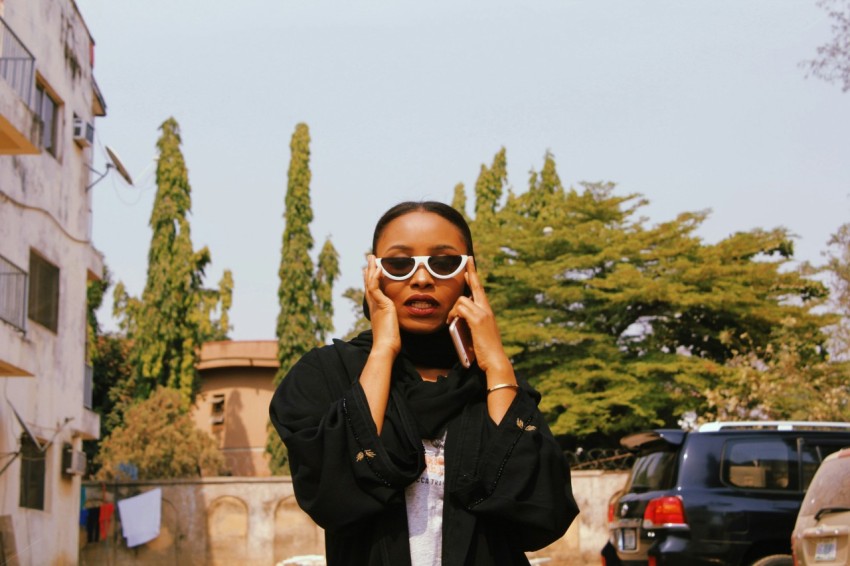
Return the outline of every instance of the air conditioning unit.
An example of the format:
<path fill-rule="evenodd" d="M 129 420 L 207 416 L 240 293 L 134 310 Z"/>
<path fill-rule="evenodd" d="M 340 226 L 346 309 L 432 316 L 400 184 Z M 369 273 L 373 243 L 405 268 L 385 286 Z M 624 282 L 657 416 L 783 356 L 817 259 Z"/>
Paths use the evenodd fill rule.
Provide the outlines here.
<path fill-rule="evenodd" d="M 87 122 L 78 117 L 74 117 L 73 138 L 76 144 L 80 147 L 88 147 L 94 142 L 94 127 L 91 122 Z"/>
<path fill-rule="evenodd" d="M 71 445 L 64 445 L 62 456 L 62 469 L 65 474 L 72 475 L 83 475 L 86 473 L 87 463 L 87 458 L 84 452 L 72 449 Z"/>

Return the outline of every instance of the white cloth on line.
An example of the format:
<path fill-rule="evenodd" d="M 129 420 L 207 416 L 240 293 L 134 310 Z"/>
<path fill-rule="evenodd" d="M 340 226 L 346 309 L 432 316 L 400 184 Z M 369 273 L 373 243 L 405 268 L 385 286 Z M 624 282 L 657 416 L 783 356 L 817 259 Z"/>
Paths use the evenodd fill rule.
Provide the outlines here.
<path fill-rule="evenodd" d="M 133 547 L 146 543 L 158 537 L 160 533 L 162 488 L 156 488 L 136 496 L 118 501 L 117 505 L 119 510 L 123 535 L 127 540 L 127 547 Z"/>

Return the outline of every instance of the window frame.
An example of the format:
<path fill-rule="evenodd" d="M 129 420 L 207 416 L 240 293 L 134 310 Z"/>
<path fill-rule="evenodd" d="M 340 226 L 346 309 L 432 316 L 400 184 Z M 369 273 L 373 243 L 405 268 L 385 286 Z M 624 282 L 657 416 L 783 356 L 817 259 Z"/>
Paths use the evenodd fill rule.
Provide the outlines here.
<path fill-rule="evenodd" d="M 46 450 L 42 451 L 28 434 L 24 433 L 21 437 L 20 457 L 21 461 L 20 470 L 20 486 L 19 507 L 43 511 L 45 507 L 46 493 L 47 463 Z"/>
<path fill-rule="evenodd" d="M 60 118 L 64 104 L 49 85 L 39 76 L 37 76 L 33 107 L 38 122 L 39 136 L 39 147 L 55 158 L 59 159 L 59 134 L 62 124 Z M 52 113 L 48 120 L 46 115 L 46 104 L 52 105 Z"/>
<path fill-rule="evenodd" d="M 60 310 L 61 284 L 61 270 L 59 266 L 49 261 L 35 250 L 31 248 L 28 279 L 27 315 L 28 319 L 51 331 L 55 334 L 58 333 Z M 47 289 L 42 288 L 45 278 L 49 278 L 48 284 L 52 287 Z M 49 314 L 45 317 L 42 313 L 49 309 Z M 55 273 L 55 278 L 49 277 Z M 49 293 L 49 297 L 44 296 Z"/>

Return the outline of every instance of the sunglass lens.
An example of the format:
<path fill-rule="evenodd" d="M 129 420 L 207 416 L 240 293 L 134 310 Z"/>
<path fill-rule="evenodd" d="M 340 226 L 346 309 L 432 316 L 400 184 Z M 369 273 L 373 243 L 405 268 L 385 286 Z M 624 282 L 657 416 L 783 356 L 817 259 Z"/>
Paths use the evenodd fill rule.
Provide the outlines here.
<path fill-rule="evenodd" d="M 381 258 L 381 267 L 389 274 L 397 277 L 401 277 L 409 274 L 413 269 L 415 262 L 414 258 L 396 257 L 392 258 Z"/>
<path fill-rule="evenodd" d="M 450 275 L 457 271 L 463 261 L 463 257 L 459 255 L 447 255 L 445 256 L 431 256 L 428 261 L 429 267 L 436 273 L 440 275 Z"/>

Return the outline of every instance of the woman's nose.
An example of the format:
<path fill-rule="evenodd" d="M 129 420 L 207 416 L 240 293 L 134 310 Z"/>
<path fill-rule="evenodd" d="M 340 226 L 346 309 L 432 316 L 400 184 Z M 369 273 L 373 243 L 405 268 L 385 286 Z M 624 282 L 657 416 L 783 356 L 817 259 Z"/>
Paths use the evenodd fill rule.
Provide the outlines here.
<path fill-rule="evenodd" d="M 424 264 L 420 264 L 417 268 L 412 276 L 411 285 L 418 287 L 425 287 L 433 285 L 434 281 L 432 276 Z"/>

